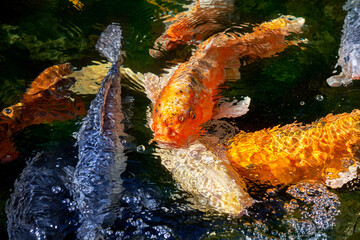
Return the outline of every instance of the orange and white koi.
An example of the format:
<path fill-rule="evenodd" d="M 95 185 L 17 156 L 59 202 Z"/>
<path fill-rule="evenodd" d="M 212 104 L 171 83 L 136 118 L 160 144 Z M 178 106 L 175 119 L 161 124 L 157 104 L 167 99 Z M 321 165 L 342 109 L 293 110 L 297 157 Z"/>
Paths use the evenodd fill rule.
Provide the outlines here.
<path fill-rule="evenodd" d="M 225 69 L 229 63 L 238 62 L 239 57 L 247 56 L 251 59 L 269 57 L 284 50 L 287 46 L 297 44 L 299 41 L 286 41 L 285 37 L 291 33 L 299 33 L 305 21 L 304 19 L 291 16 L 283 16 L 272 21 L 264 23 L 254 28 L 254 32 L 243 35 L 225 32 L 214 35 L 199 45 L 198 49 L 188 61 L 179 65 L 169 76 L 158 77 L 150 73 L 145 74 L 145 86 L 146 92 L 153 104 L 152 119 L 151 127 L 154 132 L 154 140 L 160 143 L 180 147 L 195 140 L 202 133 L 202 125 L 209 120 L 225 117 L 237 117 L 246 113 L 251 99 L 247 97 L 241 102 L 219 104 L 219 86 L 225 82 Z"/>
<path fill-rule="evenodd" d="M 196 6 L 189 7 L 188 11 L 180 13 L 165 21 L 170 24 L 162 35 L 156 40 L 153 48 L 149 52 L 152 57 L 156 58 L 161 57 L 163 51 L 171 51 L 176 49 L 180 46 L 193 42 L 201 41 L 215 33 L 225 29 L 230 23 L 230 16 L 234 8 L 233 0 L 197 0 Z"/>
<path fill-rule="evenodd" d="M 320 181 L 333 188 L 340 187 L 347 182 L 357 177 L 357 172 L 359 165 L 360 158 L 358 153 L 360 149 L 360 110 L 355 109 L 350 113 L 346 113 L 335 115 L 330 114 L 323 118 L 317 121 L 307 125 L 301 125 L 297 123 L 289 124 L 282 127 L 277 126 L 273 128 L 248 133 L 242 132 L 229 139 L 227 149 L 227 157 L 231 164 L 244 179 L 258 182 L 262 184 L 267 183 L 273 185 L 283 185 L 294 184 L 304 180 L 315 180 Z"/>

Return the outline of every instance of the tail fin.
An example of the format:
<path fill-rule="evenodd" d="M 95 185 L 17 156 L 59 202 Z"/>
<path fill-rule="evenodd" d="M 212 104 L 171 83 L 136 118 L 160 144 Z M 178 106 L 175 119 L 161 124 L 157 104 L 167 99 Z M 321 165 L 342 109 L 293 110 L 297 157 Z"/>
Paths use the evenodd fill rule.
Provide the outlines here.
<path fill-rule="evenodd" d="M 346 76 L 347 75 L 343 73 L 345 72 L 341 72 L 340 74 L 336 75 L 330 77 L 326 80 L 329 86 L 334 87 L 338 87 L 342 85 L 346 86 L 352 83 L 352 79 Z"/>
<path fill-rule="evenodd" d="M 119 60 L 120 62 L 120 51 L 121 47 L 122 31 L 120 25 L 117 23 L 113 23 L 107 27 L 103 32 L 97 42 L 95 46 L 95 47 L 99 52 L 101 55 L 107 58 L 107 60 L 113 64 L 116 64 Z"/>

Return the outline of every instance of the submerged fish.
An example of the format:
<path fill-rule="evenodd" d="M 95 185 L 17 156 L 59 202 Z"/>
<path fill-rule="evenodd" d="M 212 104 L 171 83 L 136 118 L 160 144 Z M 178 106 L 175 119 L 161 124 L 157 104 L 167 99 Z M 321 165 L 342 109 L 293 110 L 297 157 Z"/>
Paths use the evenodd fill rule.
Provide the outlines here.
<path fill-rule="evenodd" d="M 360 135 L 360 110 L 354 110 L 350 113 L 346 113 L 335 115 L 330 114 L 320 120 L 308 125 L 301 125 L 296 123 L 286 125 L 282 127 L 277 126 L 273 128 L 247 133 L 243 131 L 228 141 L 227 157 L 238 173 L 246 179 L 263 183 L 270 183 L 271 185 L 290 184 L 294 184 L 303 180 L 316 180 L 321 181 L 327 185 L 334 188 L 340 187 L 345 183 L 357 177 L 357 170 L 359 165 Z"/>
<path fill-rule="evenodd" d="M 63 169 L 76 163 L 73 156 L 72 143 L 65 147 L 57 148 L 51 148 L 51 151 L 47 151 L 38 153 L 28 161 L 26 166 L 14 184 L 14 190 L 6 206 L 7 220 L 7 228 L 9 239 L 14 240 L 25 239 L 29 240 L 50 239 L 66 239 L 73 232 L 76 227 L 77 216 L 74 203 L 70 199 L 70 193 L 66 186 L 68 185 L 67 172 Z"/>
<path fill-rule="evenodd" d="M 299 33 L 304 23 L 304 19 L 291 16 L 283 16 L 272 21 L 264 23 L 254 28 L 254 32 L 243 35 L 225 32 L 214 35 L 199 45 L 198 49 L 188 61 L 180 65 L 166 76 L 159 77 L 150 73 L 146 74 L 145 88 L 147 95 L 153 104 L 152 119 L 151 127 L 154 132 L 154 140 L 160 143 L 179 147 L 195 140 L 201 133 L 203 124 L 209 120 L 227 117 L 237 117 L 246 113 L 250 102 L 250 98 L 246 98 L 241 102 L 219 104 L 219 86 L 225 82 L 225 69 L 230 66 L 232 68 L 239 68 L 239 57 L 246 56 L 250 59 L 269 57 L 283 50 L 289 45 L 298 43 L 298 41 L 286 41 L 285 37 L 291 33 Z"/>
<path fill-rule="evenodd" d="M 156 40 L 153 48 L 149 51 L 151 56 L 155 58 L 161 57 L 163 51 L 171 51 L 176 49 L 180 46 L 184 45 L 190 42 L 195 42 L 203 40 L 215 33 L 225 29 L 225 28 L 230 22 L 230 14 L 233 12 L 234 6 L 233 0 L 197 0 L 195 6 L 190 7 L 188 11 L 180 13 L 169 19 L 166 22 L 170 23 L 165 32 Z"/>
<path fill-rule="evenodd" d="M 10 161 L 16 158 L 18 154 L 14 145 L 11 140 L 11 137 L 16 133 L 28 126 L 36 124 L 54 122 L 52 121 L 59 120 L 61 121 L 73 119 L 77 116 L 85 115 L 84 103 L 79 99 L 70 98 L 70 93 L 69 88 L 74 82 L 74 78 L 66 78 L 65 76 L 72 73 L 72 66 L 68 63 L 55 65 L 46 69 L 31 83 L 30 87 L 23 95 L 21 102 L 5 108 L 0 113 L 0 159 L 1 163 Z"/>
<path fill-rule="evenodd" d="M 343 7 L 344 10 L 348 12 L 345 19 L 342 34 L 338 60 L 337 65 L 341 66 L 342 72 L 338 75 L 333 76 L 327 79 L 328 84 L 333 87 L 337 87 L 343 85 L 349 85 L 354 80 L 360 80 L 360 1 L 348 0 Z"/>
<path fill-rule="evenodd" d="M 123 122 L 124 118 L 121 107 L 121 91 L 119 65 L 120 65 L 120 52 L 122 33 L 120 26 L 116 24 L 112 24 L 107 27 L 101 35 L 96 46 L 97 50 L 105 56 L 112 64 L 111 68 L 103 81 L 98 93 L 93 101 L 80 129 L 78 135 L 78 142 L 79 160 L 74 173 L 73 182 L 73 196 L 78 208 L 80 212 L 79 228 L 76 235 L 80 239 L 100 239 L 103 234 L 104 228 L 112 225 L 116 218 L 120 213 L 119 201 L 120 195 L 123 189 L 122 184 L 121 173 L 125 170 L 126 164 L 126 157 L 119 137 L 125 135 Z"/>
<path fill-rule="evenodd" d="M 215 210 L 222 213 L 237 215 L 243 214 L 247 208 L 253 204 L 253 200 L 246 191 L 245 185 L 242 179 L 234 170 L 224 155 L 219 155 L 207 149 L 204 144 L 197 141 L 185 148 L 177 149 L 178 148 L 170 149 L 157 149 L 157 153 L 161 158 L 162 164 L 171 172 L 174 179 L 180 186 L 185 191 L 191 194 L 193 198 L 191 202 L 196 209 L 205 210 Z"/>

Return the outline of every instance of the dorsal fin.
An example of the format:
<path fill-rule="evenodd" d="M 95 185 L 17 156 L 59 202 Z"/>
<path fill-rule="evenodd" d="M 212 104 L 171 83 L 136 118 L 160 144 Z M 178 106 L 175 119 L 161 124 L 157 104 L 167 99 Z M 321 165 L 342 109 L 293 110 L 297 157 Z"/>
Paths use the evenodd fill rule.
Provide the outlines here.
<path fill-rule="evenodd" d="M 112 23 L 111 25 L 107 26 L 107 27 L 103 32 L 99 38 L 95 46 L 95 48 L 99 51 L 102 56 L 106 57 L 108 61 L 114 64 L 118 61 L 119 61 L 121 45 L 122 31 L 120 25 L 116 23 Z"/>

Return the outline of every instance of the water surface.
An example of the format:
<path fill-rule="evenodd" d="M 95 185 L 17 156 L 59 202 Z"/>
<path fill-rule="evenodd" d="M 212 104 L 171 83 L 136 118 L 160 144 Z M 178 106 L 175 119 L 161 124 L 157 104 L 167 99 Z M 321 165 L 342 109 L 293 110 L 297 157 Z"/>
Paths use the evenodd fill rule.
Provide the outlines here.
<path fill-rule="evenodd" d="M 237 219 L 215 213 L 204 213 L 190 207 L 187 203 L 187 194 L 178 189 L 171 176 L 161 164 L 160 160 L 152 154 L 154 146 L 147 143 L 153 135 L 146 125 L 146 110 L 150 102 L 144 94 L 124 87 L 122 97 L 133 96 L 135 100 L 131 128 L 129 132 L 133 137 L 133 151 L 129 151 L 126 171 L 122 175 L 125 191 L 120 203 L 124 208 L 122 221 L 114 223 L 112 231 L 119 231 L 121 237 L 138 238 L 216 239 L 275 238 L 285 238 L 343 239 L 347 236 L 357 237 L 360 231 L 358 221 L 360 210 L 358 183 L 353 183 L 339 190 L 319 190 L 317 198 L 326 202 L 321 207 L 311 201 L 303 203 L 300 210 L 295 207 L 298 195 L 280 188 L 274 192 L 260 188 L 249 190 L 253 197 L 261 202 L 249 210 L 249 215 Z M 164 30 L 163 18 L 184 10 L 188 1 L 143 0 L 83 1 L 82 7 L 66 0 L 44 1 L 19 1 L 3 2 L 0 12 L 0 109 L 18 103 L 23 94 L 38 74 L 51 65 L 69 62 L 79 69 L 102 59 L 95 50 L 95 44 L 103 29 L 112 22 L 119 22 L 123 30 L 124 67 L 129 67 L 135 72 L 152 72 L 158 74 L 169 64 L 164 60 L 155 60 L 147 53 L 155 40 Z M 290 47 L 275 57 L 255 62 L 241 68 L 242 80 L 226 84 L 230 87 L 222 94 L 229 97 L 249 96 L 252 100 L 249 113 L 240 118 L 229 120 L 241 130 L 253 131 L 279 124 L 286 124 L 296 121 L 309 123 L 329 113 L 343 113 L 360 107 L 360 83 L 356 82 L 348 87 L 332 88 L 327 85 L 326 79 L 333 74 L 345 13 L 341 8 L 345 1 L 330 0 L 303 1 L 264 1 L 236 0 L 235 24 L 248 23 L 259 23 L 287 14 L 304 17 L 306 21 L 306 27 L 301 37 L 309 39 L 309 43 L 302 52 L 296 47 Z M 13 190 L 15 180 L 24 169 L 27 159 L 31 159 L 40 152 L 66 151 L 69 165 L 74 165 L 77 154 L 72 133 L 79 131 L 81 116 L 73 120 L 30 126 L 17 133 L 13 139 L 21 156 L 14 161 L 0 166 L 1 179 L 0 188 L 0 226 L 2 239 L 7 239 L 5 203 Z M 306 215 L 305 207 L 316 210 L 319 216 L 330 216 L 335 218 L 321 221 L 318 225 L 311 215 Z M 95 94 L 78 95 L 88 107 Z M 73 239 L 75 226 L 68 231 L 67 239 Z M 136 146 L 145 145 L 145 151 L 136 151 Z"/>

